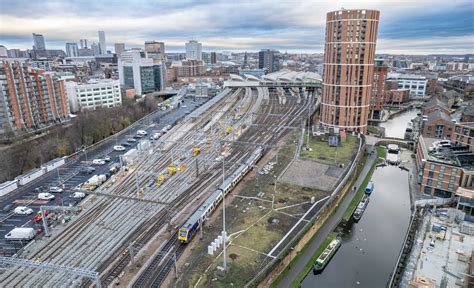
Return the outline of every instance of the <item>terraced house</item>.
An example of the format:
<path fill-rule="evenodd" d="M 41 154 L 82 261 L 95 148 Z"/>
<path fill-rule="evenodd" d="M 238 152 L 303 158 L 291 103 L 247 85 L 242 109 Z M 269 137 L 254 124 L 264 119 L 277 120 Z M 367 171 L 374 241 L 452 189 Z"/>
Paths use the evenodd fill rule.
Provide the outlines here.
<path fill-rule="evenodd" d="M 66 94 L 64 81 L 59 79 L 54 72 L 46 72 L 43 70 L 31 68 L 27 60 L 23 61 L 12 59 L 3 60 L 0 66 L 0 138 L 6 137 L 47 127 L 64 121 L 69 119 L 69 109 Z"/>

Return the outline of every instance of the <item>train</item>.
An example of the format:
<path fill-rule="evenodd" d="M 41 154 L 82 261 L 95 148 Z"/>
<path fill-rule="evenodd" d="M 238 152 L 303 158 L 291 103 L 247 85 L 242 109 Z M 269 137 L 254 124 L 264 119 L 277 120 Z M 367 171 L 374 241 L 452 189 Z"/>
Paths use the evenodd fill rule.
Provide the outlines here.
<path fill-rule="evenodd" d="M 223 184 L 222 184 L 213 192 L 206 199 L 190 216 L 180 228 L 178 231 L 178 240 L 182 243 L 189 243 L 206 219 L 208 218 L 223 199 L 223 194 L 227 195 L 250 170 L 255 163 L 263 156 L 263 147 L 258 147 L 244 163 L 240 165 L 238 169 L 231 175 L 225 179 Z"/>

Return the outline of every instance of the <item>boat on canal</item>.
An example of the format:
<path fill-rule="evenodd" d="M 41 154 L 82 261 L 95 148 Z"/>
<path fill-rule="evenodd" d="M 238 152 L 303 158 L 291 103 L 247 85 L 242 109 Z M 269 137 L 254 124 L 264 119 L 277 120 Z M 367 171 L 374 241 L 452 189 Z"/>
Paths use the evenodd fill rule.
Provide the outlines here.
<path fill-rule="evenodd" d="M 365 194 L 367 195 L 371 195 L 374 189 L 374 184 L 371 180 L 366 187 L 365 190 Z"/>
<path fill-rule="evenodd" d="M 369 202 L 369 198 L 370 199 L 368 195 L 364 195 L 354 212 L 353 217 L 354 221 L 357 222 L 361 219 L 362 215 L 364 212 Z"/>
<path fill-rule="evenodd" d="M 340 238 L 335 238 L 337 239 L 332 240 L 315 262 L 313 265 L 313 272 L 316 273 L 321 273 L 341 245 L 342 241 Z"/>

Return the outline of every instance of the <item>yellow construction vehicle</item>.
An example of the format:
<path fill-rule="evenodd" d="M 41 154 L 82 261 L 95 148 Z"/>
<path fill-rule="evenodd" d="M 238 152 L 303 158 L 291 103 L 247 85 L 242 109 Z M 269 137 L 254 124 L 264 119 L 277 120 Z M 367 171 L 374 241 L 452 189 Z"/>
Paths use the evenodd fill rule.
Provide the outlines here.
<path fill-rule="evenodd" d="M 196 146 L 193 148 L 193 155 L 196 156 L 200 153 L 200 148 Z"/>
<path fill-rule="evenodd" d="M 227 126 L 225 130 L 225 134 L 228 135 L 229 135 L 232 130 L 232 127 L 231 126 Z"/>
<path fill-rule="evenodd" d="M 166 180 L 166 177 L 163 175 L 159 175 L 156 180 L 156 183 L 159 188 Z"/>
<path fill-rule="evenodd" d="M 177 170 L 175 166 L 171 165 L 172 166 L 168 166 L 168 174 L 171 176 L 175 174 Z"/>

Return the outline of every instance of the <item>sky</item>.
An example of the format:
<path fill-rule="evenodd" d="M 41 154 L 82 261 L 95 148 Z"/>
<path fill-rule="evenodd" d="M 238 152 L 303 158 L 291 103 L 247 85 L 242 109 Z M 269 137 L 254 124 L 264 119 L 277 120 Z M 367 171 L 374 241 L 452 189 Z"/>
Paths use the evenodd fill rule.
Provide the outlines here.
<path fill-rule="evenodd" d="M 276 49 L 293 53 L 323 52 L 326 12 L 342 9 L 375 9 L 380 11 L 379 27 L 376 53 L 402 54 L 459 54 L 474 53 L 474 0 L 355 0 L 349 1 L 311 0 L 214 0 L 166 0 L 120 0 L 96 1 L 72 0 L 63 1 L 55 0 L 0 0 L 0 44 L 10 48 L 28 49 L 33 45 L 32 32 L 45 35 L 47 49 L 65 49 L 65 42 L 78 42 L 80 38 L 98 42 L 98 30 L 105 30 L 108 49 L 113 51 L 113 43 L 120 42 L 125 43 L 127 48 L 143 46 L 146 40 L 164 41 L 168 52 L 182 52 L 186 41 L 193 39 L 203 42 L 203 51 L 258 51 L 262 49 Z"/>

